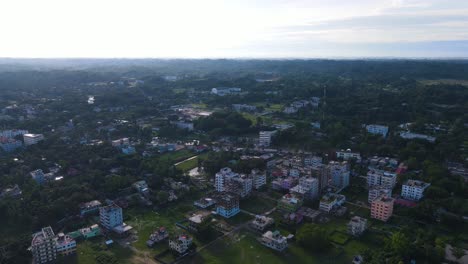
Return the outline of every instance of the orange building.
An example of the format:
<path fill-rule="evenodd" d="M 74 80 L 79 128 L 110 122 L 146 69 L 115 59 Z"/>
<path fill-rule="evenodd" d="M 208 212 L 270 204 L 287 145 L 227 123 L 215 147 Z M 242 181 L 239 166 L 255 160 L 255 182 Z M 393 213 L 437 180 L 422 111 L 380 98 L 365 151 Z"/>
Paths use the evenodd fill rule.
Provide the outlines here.
<path fill-rule="evenodd" d="M 371 202 L 371 218 L 377 219 L 385 222 L 392 216 L 393 212 L 394 200 L 393 198 L 383 195 Z"/>

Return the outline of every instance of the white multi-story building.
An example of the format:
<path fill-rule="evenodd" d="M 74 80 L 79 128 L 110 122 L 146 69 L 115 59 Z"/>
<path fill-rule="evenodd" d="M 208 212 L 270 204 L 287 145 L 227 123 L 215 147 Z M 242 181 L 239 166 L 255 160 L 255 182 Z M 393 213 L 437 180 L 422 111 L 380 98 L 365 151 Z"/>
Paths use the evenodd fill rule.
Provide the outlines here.
<path fill-rule="evenodd" d="M 381 135 L 385 138 L 387 136 L 388 132 L 388 126 L 379 125 L 373 124 L 369 124 L 371 125 L 366 125 L 366 129 L 368 133 L 379 135 Z"/>
<path fill-rule="evenodd" d="M 322 164 L 323 160 L 322 157 L 316 156 L 308 156 L 304 158 L 304 165 L 306 166 L 317 167 Z"/>
<path fill-rule="evenodd" d="M 342 205 L 346 200 L 346 197 L 343 195 L 331 193 L 328 193 L 321 198 L 319 206 L 319 209 L 328 213 L 335 208 Z"/>
<path fill-rule="evenodd" d="M 23 135 L 28 133 L 28 131 L 26 130 L 20 130 L 15 129 L 11 130 L 6 130 L 0 131 L 0 137 L 11 138 L 13 138 L 19 135 Z"/>
<path fill-rule="evenodd" d="M 350 149 L 346 149 L 348 150 L 344 150 L 336 151 L 336 154 L 337 158 L 340 158 L 344 160 L 356 159 L 358 161 L 362 160 L 361 159 L 360 153 L 350 151 L 352 150 Z"/>
<path fill-rule="evenodd" d="M 430 186 L 430 184 L 417 180 L 408 180 L 402 185 L 402 189 L 401 196 L 406 199 L 418 201 L 419 200 L 423 197 L 424 190 Z"/>
<path fill-rule="evenodd" d="M 356 237 L 361 235 L 367 228 L 367 219 L 357 216 L 353 216 L 347 226 L 349 234 Z"/>
<path fill-rule="evenodd" d="M 289 107 L 285 107 L 284 111 L 283 112 L 287 114 L 293 114 L 298 112 L 298 109 L 295 107 L 291 106 Z"/>
<path fill-rule="evenodd" d="M 99 209 L 100 215 L 100 225 L 109 230 L 111 230 L 123 224 L 123 219 L 122 208 L 114 204 L 108 206 L 102 207 Z"/>
<path fill-rule="evenodd" d="M 272 136 L 277 132 L 275 131 L 260 131 L 259 134 L 259 145 L 262 146 L 266 147 L 270 146 L 271 142 L 271 140 Z"/>
<path fill-rule="evenodd" d="M 400 137 L 406 139 L 420 139 L 428 141 L 432 143 L 435 142 L 436 138 L 434 137 L 422 134 L 414 133 L 406 131 L 402 131 L 404 132 L 400 132 Z"/>
<path fill-rule="evenodd" d="M 45 139 L 44 138 L 43 134 L 24 134 L 23 137 L 24 142 L 25 146 L 27 146 L 31 145 L 36 144 L 41 141 Z"/>
<path fill-rule="evenodd" d="M 251 176 L 253 183 L 253 188 L 255 188 L 257 190 L 266 185 L 267 181 L 265 172 L 262 172 L 256 169 L 253 169 L 251 172 Z"/>
<path fill-rule="evenodd" d="M 225 191 L 225 182 L 232 178 L 240 176 L 237 173 L 233 172 L 230 168 L 226 167 L 224 168 L 222 168 L 215 176 L 215 187 L 216 191 L 221 192 Z"/>
<path fill-rule="evenodd" d="M 233 104 L 232 106 L 234 110 L 239 111 L 248 111 L 252 112 L 257 110 L 257 107 L 252 105 L 242 104 Z"/>
<path fill-rule="evenodd" d="M 316 178 L 308 177 L 301 177 L 299 180 L 299 184 L 290 189 L 290 192 L 297 195 L 301 196 L 305 199 L 314 199 L 318 197 L 319 193 L 319 186 L 318 181 Z"/>
<path fill-rule="evenodd" d="M 170 239 L 169 240 L 169 248 L 179 253 L 180 254 L 187 252 L 192 244 L 192 238 L 189 236 L 185 234 L 183 234 Z"/>
<path fill-rule="evenodd" d="M 369 188 L 368 195 L 368 202 L 371 203 L 372 203 L 372 201 L 384 195 L 387 197 L 391 197 L 392 195 L 392 189 L 386 186 L 381 185 L 377 185 Z"/>
<path fill-rule="evenodd" d="M 367 183 L 368 187 L 377 186 L 385 186 L 391 189 L 393 189 L 396 184 L 397 176 L 395 173 L 379 170 L 373 169 L 375 170 L 369 170 L 367 174 Z"/>
<path fill-rule="evenodd" d="M 287 248 L 288 244 L 287 243 L 287 238 L 281 235 L 279 231 L 267 231 L 267 232 L 263 234 L 260 240 L 261 243 L 266 246 L 273 249 L 278 251 L 282 251 Z"/>
<path fill-rule="evenodd" d="M 337 188 L 341 189 L 347 187 L 349 184 L 350 172 L 349 165 L 346 161 L 340 162 L 332 161 L 328 164 L 327 169 L 328 169 L 331 181 L 331 185 L 332 185 Z"/>
<path fill-rule="evenodd" d="M 31 250 L 33 257 L 33 263 L 38 264 L 53 262 L 56 258 L 57 252 L 56 241 L 55 234 L 50 226 L 44 228 L 39 232 L 33 234 L 33 238 L 31 244 Z"/>

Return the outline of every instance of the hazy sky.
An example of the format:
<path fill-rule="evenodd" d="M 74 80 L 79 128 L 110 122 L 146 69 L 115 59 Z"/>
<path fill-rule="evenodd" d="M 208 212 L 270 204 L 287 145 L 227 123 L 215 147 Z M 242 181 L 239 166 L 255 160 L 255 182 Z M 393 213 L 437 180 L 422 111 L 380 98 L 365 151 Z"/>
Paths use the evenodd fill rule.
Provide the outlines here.
<path fill-rule="evenodd" d="M 5 0 L 0 0 L 0 57 L 188 57 L 192 58 L 211 57 L 429 57 L 468 57 L 468 0 L 271 0 L 235 0 L 229 1 L 211 0 Z"/>

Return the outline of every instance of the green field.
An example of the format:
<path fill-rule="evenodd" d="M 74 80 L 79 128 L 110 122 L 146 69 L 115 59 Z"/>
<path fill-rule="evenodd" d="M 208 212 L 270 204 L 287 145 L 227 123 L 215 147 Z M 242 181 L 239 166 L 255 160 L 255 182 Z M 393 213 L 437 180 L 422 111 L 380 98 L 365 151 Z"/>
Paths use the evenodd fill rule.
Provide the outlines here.
<path fill-rule="evenodd" d="M 246 200 L 241 201 L 240 206 L 242 209 L 255 214 L 262 214 L 270 210 L 276 206 L 276 201 L 256 196 L 255 197 L 251 197 Z"/>
<path fill-rule="evenodd" d="M 196 158 L 188 160 L 176 165 L 176 168 L 185 172 L 190 170 L 198 166 L 198 162 L 199 158 L 197 156 Z"/>

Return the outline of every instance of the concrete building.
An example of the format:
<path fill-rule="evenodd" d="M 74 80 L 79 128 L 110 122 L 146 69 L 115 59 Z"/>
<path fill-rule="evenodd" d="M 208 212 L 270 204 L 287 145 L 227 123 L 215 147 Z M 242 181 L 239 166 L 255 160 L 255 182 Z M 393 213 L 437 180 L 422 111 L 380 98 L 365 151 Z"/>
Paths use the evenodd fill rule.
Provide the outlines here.
<path fill-rule="evenodd" d="M 31 250 L 33 257 L 33 263 L 38 264 L 53 262 L 56 258 L 57 250 L 55 238 L 55 234 L 50 226 L 44 228 L 39 232 L 33 234 L 33 238 L 31 244 Z"/>
<path fill-rule="evenodd" d="M 377 185 L 369 188 L 368 195 L 368 203 L 371 204 L 373 200 L 374 200 L 383 195 L 390 197 L 392 196 L 392 189 L 386 186 L 381 185 Z"/>
<path fill-rule="evenodd" d="M 257 169 L 252 169 L 250 176 L 252 178 L 253 184 L 253 188 L 257 190 L 266 185 L 267 181 L 266 173 L 261 171 Z"/>
<path fill-rule="evenodd" d="M 192 214 L 188 219 L 189 224 L 188 227 L 191 231 L 196 232 L 197 232 L 205 227 L 208 222 L 211 218 L 211 212 L 206 210 L 201 210 Z"/>
<path fill-rule="evenodd" d="M 152 247 L 154 244 L 162 241 L 169 237 L 169 235 L 165 227 L 158 227 L 157 230 L 152 233 L 146 243 L 148 247 Z"/>
<path fill-rule="evenodd" d="M 385 138 L 387 136 L 388 130 L 388 126 L 379 125 L 373 124 L 369 124 L 371 125 L 366 125 L 366 129 L 368 133 L 379 135 L 381 135 Z"/>
<path fill-rule="evenodd" d="M 43 169 L 40 169 L 30 172 L 31 177 L 40 185 L 44 183 L 45 181 L 45 175 L 42 170 Z"/>
<path fill-rule="evenodd" d="M 111 205 L 99 208 L 100 216 L 100 225 L 109 230 L 111 230 L 123 224 L 123 217 L 122 208 L 114 204 Z"/>
<path fill-rule="evenodd" d="M 94 212 L 98 212 L 102 204 L 98 200 L 94 200 L 89 202 L 81 204 L 80 207 L 80 216 L 84 217 L 83 216 L 94 213 Z"/>
<path fill-rule="evenodd" d="M 285 107 L 285 109 L 283 111 L 284 113 L 289 114 L 293 114 L 298 112 L 298 109 L 297 108 L 292 106 L 287 106 L 289 107 Z"/>
<path fill-rule="evenodd" d="M 240 212 L 239 203 L 239 197 L 236 195 L 231 194 L 224 192 L 219 195 L 218 194 L 216 209 L 217 214 L 218 214 L 226 218 L 229 218 L 239 213 Z"/>
<path fill-rule="evenodd" d="M 215 204 L 217 202 L 214 199 L 210 198 L 202 198 L 194 202 L 194 205 L 200 208 L 205 209 Z"/>
<path fill-rule="evenodd" d="M 330 176 L 329 170 L 327 165 L 325 165 L 321 164 L 316 167 L 312 167 L 311 170 L 311 175 L 317 179 L 318 181 L 318 186 L 320 194 L 329 184 Z"/>
<path fill-rule="evenodd" d="M 132 186 L 135 190 L 141 194 L 146 195 L 149 193 L 149 189 L 147 184 L 145 180 L 140 180 L 142 181 L 138 181 L 132 184 Z"/>
<path fill-rule="evenodd" d="M 272 137 L 276 132 L 277 131 L 260 131 L 259 134 L 259 145 L 265 147 L 266 147 L 270 146 Z"/>
<path fill-rule="evenodd" d="M 299 184 L 290 189 L 290 192 L 300 197 L 303 197 L 303 199 L 312 200 L 318 197 L 319 195 L 319 186 L 318 181 L 316 178 L 308 177 L 301 177 L 299 180 Z"/>
<path fill-rule="evenodd" d="M 224 192 L 225 190 L 225 183 L 231 179 L 231 178 L 238 177 L 238 174 L 232 171 L 230 168 L 226 167 L 224 168 L 222 168 L 219 172 L 215 174 L 215 187 L 216 191 L 220 192 Z"/>
<path fill-rule="evenodd" d="M 23 137 L 24 142 L 25 146 L 33 145 L 36 144 L 41 141 L 45 139 L 44 138 L 43 134 L 24 134 Z"/>
<path fill-rule="evenodd" d="M 267 232 L 263 234 L 260 240 L 261 244 L 262 244 L 277 251 L 282 251 L 286 249 L 288 245 L 287 240 L 287 238 L 281 235 L 279 231 L 267 231 Z"/>
<path fill-rule="evenodd" d="M 416 201 L 419 201 L 423 196 L 424 190 L 430 186 L 430 184 L 417 180 L 408 180 L 402 185 L 402 189 L 401 196 L 405 199 Z"/>
<path fill-rule="evenodd" d="M 220 170 L 220 172 L 216 173 L 215 178 L 215 189 L 219 192 L 230 192 L 238 195 L 242 198 L 246 197 L 251 193 L 253 185 L 253 179 L 248 177 L 245 175 L 241 175 L 232 171 L 231 169 L 226 167 Z"/>
<path fill-rule="evenodd" d="M 306 166 L 317 167 L 322 164 L 323 160 L 322 157 L 318 156 L 306 156 L 304 159 L 304 165 Z"/>
<path fill-rule="evenodd" d="M 348 234 L 349 234 L 356 237 L 359 236 L 364 233 L 364 232 L 367 228 L 367 219 L 357 216 L 353 216 L 347 225 Z"/>
<path fill-rule="evenodd" d="M 192 131 L 194 130 L 194 126 L 193 122 L 180 121 L 176 121 L 174 122 L 170 122 L 173 124 L 178 128 L 182 129 L 186 129 L 187 130 Z"/>
<path fill-rule="evenodd" d="M 18 140 L 11 138 L 0 137 L 0 148 L 4 151 L 8 153 L 8 152 L 12 152 L 22 147 L 23 145 L 23 143 L 19 140 Z"/>
<path fill-rule="evenodd" d="M 323 211 L 328 213 L 340 206 L 346 201 L 346 197 L 343 195 L 333 193 L 329 193 L 325 195 L 320 199 L 319 210 Z"/>
<path fill-rule="evenodd" d="M 263 231 L 268 227 L 274 224 L 274 219 L 263 215 L 256 215 L 254 220 L 251 221 L 250 226 L 254 229 L 258 231 Z"/>
<path fill-rule="evenodd" d="M 65 256 L 73 254 L 76 252 L 76 241 L 68 235 L 65 235 L 64 233 L 60 233 L 57 235 L 56 242 L 56 249 L 57 253 L 63 256 Z"/>
<path fill-rule="evenodd" d="M 394 199 L 383 195 L 378 198 L 372 201 L 371 206 L 371 218 L 380 220 L 385 222 L 391 217 L 393 213 Z"/>
<path fill-rule="evenodd" d="M 211 93 L 215 95 L 221 96 L 230 95 L 234 95 L 239 94 L 243 91 L 242 90 L 241 88 L 233 87 L 221 87 L 217 88 L 212 88 Z"/>
<path fill-rule="evenodd" d="M 368 187 L 377 186 L 385 186 L 391 189 L 393 189 L 396 184 L 397 179 L 397 175 L 394 173 L 389 172 L 380 170 L 369 170 L 367 174 L 367 183 Z"/>
<path fill-rule="evenodd" d="M 336 157 L 345 160 L 349 160 L 354 159 L 358 161 L 362 160 L 361 159 L 360 153 L 350 151 L 352 150 L 350 149 L 346 149 L 348 150 L 344 150 L 336 151 Z"/>
<path fill-rule="evenodd" d="M 180 254 L 183 254 L 187 252 L 190 248 L 193 242 L 191 237 L 185 234 L 182 234 L 169 239 L 169 248 L 174 251 L 175 251 Z"/>
<path fill-rule="evenodd" d="M 432 143 L 435 142 L 436 138 L 434 137 L 422 134 L 415 133 L 404 131 L 405 132 L 400 132 L 400 137 L 404 139 L 410 139 L 408 140 L 415 139 L 419 139 L 428 141 Z"/>
<path fill-rule="evenodd" d="M 340 162 L 332 161 L 328 164 L 328 168 L 330 176 L 331 181 L 331 185 L 339 189 L 346 188 L 349 184 L 350 172 L 349 165 L 346 161 Z"/>
<path fill-rule="evenodd" d="M 242 104 L 233 104 L 232 106 L 234 110 L 239 111 L 244 111 L 253 112 L 257 110 L 257 107 L 252 105 Z"/>
<path fill-rule="evenodd" d="M 280 210 L 288 212 L 295 212 L 301 207 L 303 202 L 301 198 L 295 195 L 291 194 L 287 194 L 278 200 L 277 209 Z"/>

